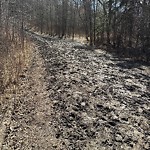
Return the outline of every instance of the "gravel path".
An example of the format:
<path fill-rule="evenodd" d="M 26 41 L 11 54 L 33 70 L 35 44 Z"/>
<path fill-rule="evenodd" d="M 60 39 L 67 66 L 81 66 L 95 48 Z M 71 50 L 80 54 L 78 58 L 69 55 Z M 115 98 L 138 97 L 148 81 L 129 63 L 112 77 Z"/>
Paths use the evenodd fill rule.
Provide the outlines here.
<path fill-rule="evenodd" d="M 139 63 L 134 63 L 129 60 L 120 60 L 113 56 L 99 49 L 95 50 L 84 49 L 83 45 L 79 43 L 42 37 L 35 34 L 30 34 L 35 44 L 33 56 L 33 63 L 29 70 L 25 72 L 25 75 L 21 77 L 20 88 L 18 95 L 14 103 L 15 103 L 11 121 L 6 133 L 3 145 L 2 150 L 11 149 L 26 150 L 30 149 L 35 150 L 114 150 L 148 150 L 150 145 L 150 129 L 149 125 L 150 115 L 150 68 Z"/>

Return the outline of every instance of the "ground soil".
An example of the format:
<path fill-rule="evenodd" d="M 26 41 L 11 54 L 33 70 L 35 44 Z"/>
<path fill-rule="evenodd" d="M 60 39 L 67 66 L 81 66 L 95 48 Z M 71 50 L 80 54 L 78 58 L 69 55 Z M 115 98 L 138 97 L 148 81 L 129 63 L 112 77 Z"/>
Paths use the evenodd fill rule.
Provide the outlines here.
<path fill-rule="evenodd" d="M 55 38 L 44 37 L 33 33 L 28 33 L 33 43 L 31 61 L 30 65 L 20 76 L 17 93 L 11 96 L 6 98 L 9 103 L 4 105 L 8 107 L 0 107 L 4 109 L 1 113 L 0 147 L 3 150 L 148 150 L 150 145 L 150 129 L 149 125 L 150 115 L 150 70 L 149 66 L 144 65 L 139 62 L 134 62 L 127 59 L 121 59 L 100 49 L 93 49 L 87 48 L 82 44 L 78 42 L 72 42 L 68 40 L 59 40 Z"/>

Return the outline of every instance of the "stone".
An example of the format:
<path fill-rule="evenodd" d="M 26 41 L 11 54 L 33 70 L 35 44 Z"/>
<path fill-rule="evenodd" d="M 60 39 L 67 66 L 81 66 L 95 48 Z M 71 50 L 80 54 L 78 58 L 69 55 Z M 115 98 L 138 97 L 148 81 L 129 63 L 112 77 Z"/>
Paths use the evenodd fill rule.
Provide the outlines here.
<path fill-rule="evenodd" d="M 116 134 L 115 139 L 117 142 L 121 142 L 122 140 L 122 136 L 120 134 Z"/>

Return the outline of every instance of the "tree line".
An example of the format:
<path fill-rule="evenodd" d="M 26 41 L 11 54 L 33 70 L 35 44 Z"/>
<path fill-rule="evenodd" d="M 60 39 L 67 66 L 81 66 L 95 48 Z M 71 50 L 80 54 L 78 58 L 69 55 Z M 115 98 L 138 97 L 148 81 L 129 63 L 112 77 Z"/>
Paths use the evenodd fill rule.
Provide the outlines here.
<path fill-rule="evenodd" d="M 74 39 L 75 36 L 84 36 L 91 46 L 96 45 L 94 46 L 105 45 L 112 48 L 117 50 L 122 49 L 121 52 L 124 53 L 134 52 L 138 55 L 143 54 L 143 60 L 150 52 L 150 0 L 22 0 L 0 0 L 1 5 L 0 9 L 0 16 L 1 20 L 0 27 L 2 23 L 6 27 L 4 27 L 6 37 L 14 40 L 15 36 L 15 32 L 20 34 L 18 37 L 22 38 L 23 32 L 20 32 L 22 28 L 34 29 L 34 31 L 38 31 L 48 34 L 52 36 L 58 36 L 59 38 L 70 37 Z M 19 40 L 23 42 L 23 38 Z M 3 15 L 1 12 L 3 10 Z"/>
<path fill-rule="evenodd" d="M 31 14 L 30 19 L 30 26 L 35 28 L 42 33 L 46 33 L 52 36 L 58 35 L 61 38 L 68 36 L 73 38 L 77 35 L 81 36 L 85 36 L 87 40 L 91 46 L 96 45 L 106 45 L 115 49 L 122 49 L 122 53 L 134 53 L 137 57 L 143 53 L 142 59 L 149 59 L 145 58 L 150 52 L 150 0 L 31 0 L 30 3 Z"/>

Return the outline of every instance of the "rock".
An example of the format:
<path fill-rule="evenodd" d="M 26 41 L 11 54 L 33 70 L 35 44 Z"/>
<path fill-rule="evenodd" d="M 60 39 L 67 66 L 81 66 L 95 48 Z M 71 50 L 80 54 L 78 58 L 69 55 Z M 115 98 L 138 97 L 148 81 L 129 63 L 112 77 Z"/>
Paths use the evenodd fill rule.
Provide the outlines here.
<path fill-rule="evenodd" d="M 115 140 L 118 142 L 122 142 L 122 136 L 120 134 L 116 134 L 115 136 Z"/>
<path fill-rule="evenodd" d="M 85 107 L 87 105 L 85 104 L 87 103 L 83 102 L 82 101 L 81 106 Z"/>

